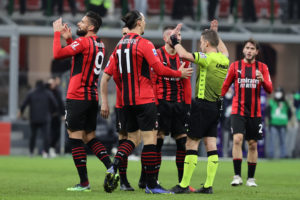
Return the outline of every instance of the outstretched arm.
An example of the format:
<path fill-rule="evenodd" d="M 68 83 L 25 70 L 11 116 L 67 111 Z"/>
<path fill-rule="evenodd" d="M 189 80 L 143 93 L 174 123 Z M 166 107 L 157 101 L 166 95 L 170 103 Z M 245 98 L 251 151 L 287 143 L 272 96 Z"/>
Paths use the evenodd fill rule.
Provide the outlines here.
<path fill-rule="evenodd" d="M 176 51 L 180 57 L 191 62 L 195 62 L 193 61 L 195 60 L 193 54 L 187 51 L 186 50 L 178 41 L 177 36 L 181 29 L 182 25 L 183 24 L 178 24 L 174 30 L 173 30 L 171 34 L 170 39 L 172 43 L 172 44 L 176 50 Z"/>
<path fill-rule="evenodd" d="M 221 38 L 219 36 L 219 43 L 217 48 L 219 52 L 220 52 L 226 56 L 229 57 L 229 53 L 227 48 Z M 218 21 L 216 20 L 214 20 L 211 22 L 210 29 L 216 31 L 218 34 Z"/>

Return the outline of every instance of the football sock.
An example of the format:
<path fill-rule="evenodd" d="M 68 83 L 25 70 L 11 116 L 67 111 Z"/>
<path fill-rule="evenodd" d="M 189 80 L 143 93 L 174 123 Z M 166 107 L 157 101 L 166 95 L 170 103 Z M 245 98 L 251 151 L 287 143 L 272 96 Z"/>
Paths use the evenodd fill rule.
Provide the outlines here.
<path fill-rule="evenodd" d="M 235 175 L 237 175 L 241 176 L 241 171 L 242 159 L 236 158 L 233 159 L 234 171 Z"/>
<path fill-rule="evenodd" d="M 187 138 L 185 137 L 181 138 L 180 138 L 176 140 L 177 149 L 176 152 L 176 164 L 178 172 L 178 179 L 179 183 L 181 182 L 183 174 L 184 162 L 186 151 L 185 147 L 186 141 Z"/>
<path fill-rule="evenodd" d="M 157 164 L 157 158 L 156 145 L 152 145 L 154 144 L 150 145 L 144 145 L 142 152 L 142 156 L 141 159 L 142 163 L 145 167 L 146 179 L 146 183 L 149 188 L 155 188 L 157 185 L 156 177 L 155 177 L 157 169 L 155 169 L 155 167 Z"/>
<path fill-rule="evenodd" d="M 248 162 L 248 178 L 254 178 L 256 168 L 256 164 L 258 163 L 254 163 Z"/>
<path fill-rule="evenodd" d="M 126 157 L 126 159 L 125 157 L 119 167 L 119 171 L 121 182 L 128 182 L 127 177 L 127 171 L 128 161 L 128 157 Z M 123 139 L 119 140 L 119 147 L 124 141 L 125 143 L 126 139 Z"/>
<path fill-rule="evenodd" d="M 135 145 L 132 141 L 128 140 L 125 141 L 123 141 L 121 145 L 118 148 L 118 150 L 114 158 L 113 166 L 115 171 L 117 171 L 117 170 L 123 161 L 128 158 L 128 157 L 132 152 L 135 147 Z"/>
<path fill-rule="evenodd" d="M 94 154 L 98 157 L 100 161 L 102 161 L 106 168 L 108 169 L 111 165 L 112 164 L 109 156 L 105 147 L 100 141 L 99 139 L 95 138 L 94 138 L 88 142 L 87 145 L 88 146 L 90 147 Z"/>
<path fill-rule="evenodd" d="M 217 171 L 218 165 L 218 153 L 216 149 L 215 151 L 211 151 L 207 152 L 208 159 L 207 166 L 207 177 L 204 186 L 204 188 L 212 187 L 213 186 L 213 182 Z"/>
<path fill-rule="evenodd" d="M 196 167 L 198 158 L 197 151 L 193 150 L 187 150 L 184 162 L 184 170 L 182 180 L 180 183 L 180 186 L 184 188 L 188 187 L 190 185 L 190 181 L 195 168 Z"/>
<path fill-rule="evenodd" d="M 157 151 L 157 165 L 155 167 L 156 171 L 155 169 L 156 172 L 155 177 L 156 175 L 156 180 L 158 180 L 158 177 L 161 164 L 162 161 L 161 156 L 161 151 L 163 143 L 164 140 L 162 138 L 158 138 L 157 141 L 156 149 Z"/>
<path fill-rule="evenodd" d="M 89 185 L 89 181 L 88 180 L 86 164 L 87 160 L 87 155 L 85 150 L 83 141 L 80 139 L 75 139 L 69 138 L 69 143 L 71 147 L 73 160 L 78 172 L 78 174 L 80 178 L 80 183 L 82 186 L 86 186 Z"/>

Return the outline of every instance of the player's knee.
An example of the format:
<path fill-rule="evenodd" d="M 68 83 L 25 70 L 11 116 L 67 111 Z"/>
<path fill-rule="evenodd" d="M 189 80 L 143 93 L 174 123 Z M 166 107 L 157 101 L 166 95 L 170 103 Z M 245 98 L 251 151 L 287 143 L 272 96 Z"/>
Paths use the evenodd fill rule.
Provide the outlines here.
<path fill-rule="evenodd" d="M 253 142 L 249 142 L 248 145 L 248 150 L 252 152 L 256 152 L 257 150 L 257 142 L 251 141 Z"/>

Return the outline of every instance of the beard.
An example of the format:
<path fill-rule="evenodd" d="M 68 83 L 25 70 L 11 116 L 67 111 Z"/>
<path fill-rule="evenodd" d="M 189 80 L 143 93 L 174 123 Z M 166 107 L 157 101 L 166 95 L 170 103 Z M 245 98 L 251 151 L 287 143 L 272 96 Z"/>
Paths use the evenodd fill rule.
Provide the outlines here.
<path fill-rule="evenodd" d="M 248 63 L 252 63 L 252 62 L 255 58 L 257 56 L 245 56 L 245 60 L 246 59 Z"/>
<path fill-rule="evenodd" d="M 86 32 L 88 31 L 84 30 L 78 28 L 76 32 L 77 35 L 81 37 L 86 35 L 88 33 Z"/>

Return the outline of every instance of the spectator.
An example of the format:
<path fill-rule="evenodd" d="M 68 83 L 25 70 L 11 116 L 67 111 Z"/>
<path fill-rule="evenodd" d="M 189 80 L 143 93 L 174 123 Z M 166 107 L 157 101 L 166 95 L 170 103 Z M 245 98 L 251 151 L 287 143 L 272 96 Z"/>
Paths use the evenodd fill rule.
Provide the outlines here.
<path fill-rule="evenodd" d="M 257 20 L 255 6 L 254 0 L 243 0 L 243 22 L 256 22 Z"/>
<path fill-rule="evenodd" d="M 108 10 L 111 6 L 111 0 L 89 0 L 89 8 L 88 8 L 89 10 L 99 14 L 102 17 L 106 16 Z"/>
<path fill-rule="evenodd" d="M 51 3 L 52 1 L 51 8 L 51 13 L 48 14 L 52 14 L 50 15 L 54 14 L 56 5 L 58 8 L 58 14 L 61 16 L 63 13 L 63 5 L 64 1 L 62 0 L 52 0 Z M 73 0 L 68 0 L 69 6 L 71 10 L 72 15 L 75 16 L 76 14 L 76 8 L 75 1 Z M 44 5 L 45 7 L 45 4 Z"/>
<path fill-rule="evenodd" d="M 288 0 L 288 19 L 291 20 L 295 20 L 295 19 L 299 20 L 300 18 L 300 2 L 297 0 Z"/>
<path fill-rule="evenodd" d="M 30 106 L 30 120 L 29 118 L 31 128 L 31 132 L 29 144 L 29 148 L 30 156 L 33 156 L 35 145 L 36 137 L 38 131 L 42 132 L 43 140 L 43 157 L 46 158 L 48 157 L 48 148 L 49 150 L 48 139 L 49 128 L 51 117 L 51 113 L 55 112 L 58 106 L 56 101 L 52 93 L 45 88 L 42 81 L 38 80 L 36 83 L 36 88 L 29 92 L 26 97 L 18 113 L 18 117 L 19 119 L 22 115 L 26 106 Z"/>
<path fill-rule="evenodd" d="M 64 103 L 62 99 L 62 95 L 61 91 L 59 87 L 60 83 L 60 78 L 57 76 L 48 80 L 48 85 L 50 90 L 54 96 L 58 105 L 58 107 L 57 112 L 53 113 L 51 117 L 50 136 L 49 138 L 50 140 L 49 156 L 52 158 L 56 157 L 56 149 L 57 143 L 59 140 L 61 132 L 61 120 L 65 113 L 64 107 Z"/>
<path fill-rule="evenodd" d="M 296 117 L 298 124 L 298 129 L 297 134 L 295 138 L 296 143 L 295 141 L 294 145 L 295 144 L 300 141 L 300 88 L 299 91 L 295 93 L 293 97 L 294 97 L 294 104 L 296 111 Z M 296 145 L 298 146 L 295 146 L 294 153 L 295 156 L 298 157 L 300 156 L 300 145 Z"/>
<path fill-rule="evenodd" d="M 266 116 L 269 120 L 269 141 L 267 141 L 268 155 L 269 158 L 274 158 L 276 138 L 280 139 L 279 140 L 280 152 L 280 158 L 285 158 L 286 156 L 286 151 L 285 140 L 286 136 L 287 126 L 288 123 L 291 118 L 291 110 L 289 105 L 285 99 L 285 94 L 283 89 L 281 88 L 277 88 L 274 95 L 274 98 L 270 99 L 266 111 Z"/>
<path fill-rule="evenodd" d="M 219 1 L 220 0 L 209 0 L 208 3 L 208 8 L 207 6 L 208 12 L 208 21 L 211 21 L 217 18 L 215 16 L 216 11 Z"/>
<path fill-rule="evenodd" d="M 189 16 L 193 19 L 194 19 L 193 4 L 193 0 L 184 0 L 186 1 L 178 0 L 174 0 L 172 14 L 172 19 L 183 19 L 184 16 Z"/>

